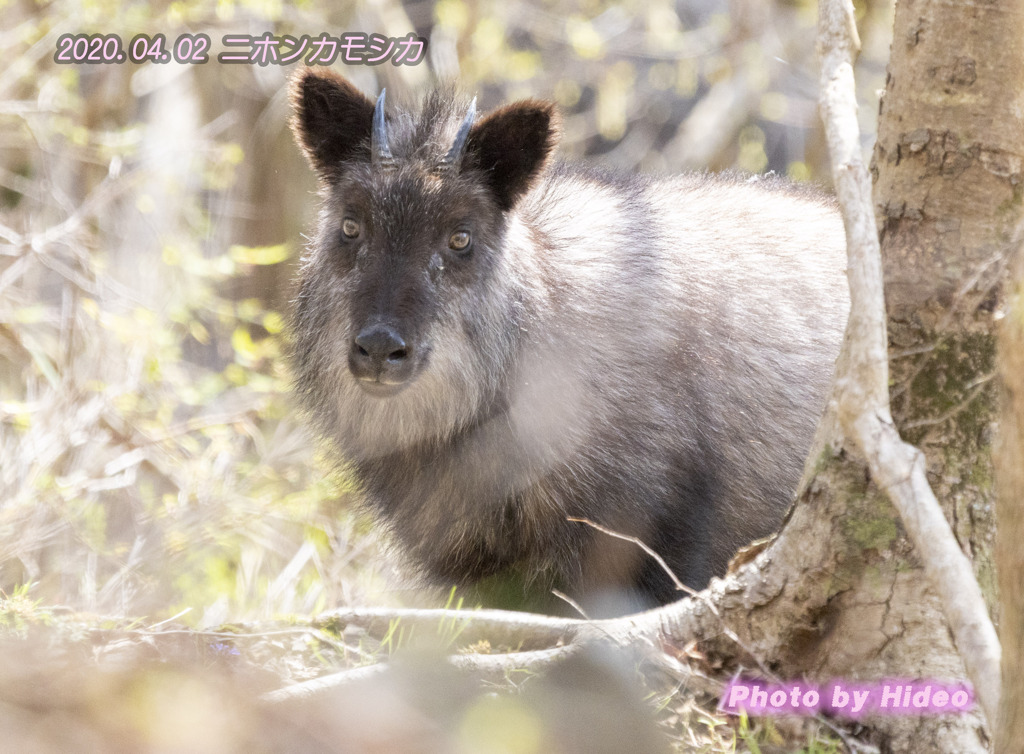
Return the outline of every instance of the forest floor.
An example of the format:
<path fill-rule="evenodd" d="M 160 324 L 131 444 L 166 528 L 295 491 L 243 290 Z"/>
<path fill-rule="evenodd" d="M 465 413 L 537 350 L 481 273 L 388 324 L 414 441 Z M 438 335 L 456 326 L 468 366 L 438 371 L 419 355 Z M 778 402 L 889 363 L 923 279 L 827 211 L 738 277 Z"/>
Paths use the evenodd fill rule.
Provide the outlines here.
<path fill-rule="evenodd" d="M 819 721 L 809 718 L 750 719 L 717 713 L 717 698 L 648 667 L 599 653 L 574 660 L 545 674 L 509 671 L 502 682 L 481 682 L 455 670 L 443 655 L 516 651 L 479 641 L 463 646 L 455 634 L 422 642 L 404 630 L 398 619 L 380 636 L 363 627 L 327 619 L 293 618 L 196 630 L 173 620 L 152 624 L 46 607 L 17 595 L 0 600 L 0 712 L 7 750 L 30 752 L 210 752 L 440 752 L 485 754 L 657 752 L 726 752 L 823 754 L 848 750 Z M 287 690 L 323 676 L 346 679 L 333 687 L 291 695 Z"/>

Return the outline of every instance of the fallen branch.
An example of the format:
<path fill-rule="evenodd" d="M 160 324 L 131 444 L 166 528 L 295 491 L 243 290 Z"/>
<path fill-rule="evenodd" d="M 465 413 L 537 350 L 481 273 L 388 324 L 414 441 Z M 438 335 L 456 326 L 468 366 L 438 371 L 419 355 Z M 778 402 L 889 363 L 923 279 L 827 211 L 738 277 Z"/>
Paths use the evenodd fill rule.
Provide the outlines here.
<path fill-rule="evenodd" d="M 593 644 L 606 644 L 637 651 L 665 670 L 685 679 L 698 678 L 684 663 L 670 662 L 663 652 L 665 645 L 683 645 L 694 637 L 706 637 L 732 648 L 732 653 L 759 666 L 767 677 L 773 677 L 759 657 L 778 639 L 773 635 L 760 636 L 757 643 L 736 634 L 740 626 L 748 633 L 751 611 L 777 600 L 776 576 L 767 577 L 759 568 L 764 562 L 746 566 L 724 580 L 717 579 L 694 599 L 686 599 L 643 613 L 602 620 L 583 620 L 497 610 L 464 610 L 397 608 L 349 608 L 321 614 L 312 621 L 312 628 L 338 632 L 354 625 L 379 638 L 388 634 L 398 625 L 409 635 L 438 638 L 465 647 L 485 639 L 492 646 L 514 647 L 517 651 L 497 655 L 471 654 L 449 656 L 446 660 L 459 670 L 485 679 L 501 677 L 511 668 L 539 672 Z M 384 664 L 377 670 L 351 669 L 275 691 L 265 696 L 265 702 L 280 702 L 315 696 L 363 679 L 367 673 L 383 672 Z M 780 576 L 780 569 L 769 565 L 771 572 Z"/>
<path fill-rule="evenodd" d="M 582 620 L 496 610 L 463 610 L 396 608 L 365 608 L 361 607 L 327 612 L 317 615 L 312 624 L 316 628 L 337 630 L 349 626 L 361 627 L 372 635 L 384 636 L 394 623 L 399 621 L 405 630 L 429 635 L 458 634 L 459 644 L 471 644 L 485 639 L 493 646 L 507 646 L 519 649 L 537 649 L 569 644 L 577 640 L 580 631 L 588 624 Z"/>

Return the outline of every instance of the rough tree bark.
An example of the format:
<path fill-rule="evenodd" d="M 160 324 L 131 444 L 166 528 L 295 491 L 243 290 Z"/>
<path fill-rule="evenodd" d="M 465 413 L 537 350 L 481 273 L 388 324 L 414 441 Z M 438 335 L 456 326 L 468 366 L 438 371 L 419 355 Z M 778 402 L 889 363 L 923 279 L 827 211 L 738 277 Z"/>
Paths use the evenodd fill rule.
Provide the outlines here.
<path fill-rule="evenodd" d="M 994 520 L 991 451 L 995 413 L 995 322 L 993 314 L 1021 210 L 1024 134 L 1020 127 L 1020 109 L 1024 101 L 1024 7 L 1018 2 L 994 2 L 958 7 L 927 0 L 906 0 L 898 5 L 890 71 L 882 104 L 874 167 L 885 276 L 891 350 L 893 413 L 904 436 L 927 452 L 930 478 L 962 544 L 972 554 L 979 580 L 994 605 L 994 573 L 991 548 Z"/>
<path fill-rule="evenodd" d="M 1024 38 L 1020 5 L 996 2 L 955 8 L 932 0 L 901 0 L 874 164 L 881 255 L 854 251 L 852 285 L 869 284 L 884 268 L 889 336 L 887 360 L 884 321 L 850 327 L 840 360 L 839 389 L 822 426 L 791 516 L 772 546 L 723 580 L 715 580 L 702 595 L 638 616 L 594 622 L 478 614 L 461 618 L 484 632 L 510 632 L 528 653 L 481 660 L 479 672 L 493 672 L 496 662 L 541 667 L 594 640 L 633 646 L 699 639 L 702 652 L 729 665 L 740 662 L 783 678 L 874 680 L 893 677 L 963 680 L 971 674 L 989 718 L 998 695 L 998 646 L 976 584 L 968 585 L 978 601 L 967 609 L 946 581 L 971 575 L 961 551 L 969 555 L 986 595 L 993 600 L 993 427 L 996 419 L 995 338 L 1000 289 L 1021 216 L 1023 137 L 1016 114 L 1024 109 Z M 869 719 L 870 736 L 882 751 L 987 752 L 989 736 L 980 710 L 960 716 L 888 716 Z M 826 60 L 823 81 L 826 87 L 850 84 L 845 35 L 855 38 L 851 3 L 841 0 L 823 2 L 822 39 L 828 55 L 845 44 L 837 59 Z M 838 185 L 857 172 L 849 193 L 867 198 L 867 172 L 853 153 L 834 156 Z M 1019 485 L 1020 423 L 1004 427 L 1004 453 L 1018 473 L 1005 483 Z M 380 628 L 394 611 L 343 611 L 332 620 Z M 928 482 L 959 539 L 959 548 L 939 515 L 935 536 L 921 525 L 931 498 Z M 869 206 L 847 215 L 849 237 L 876 237 Z M 1020 554 L 1009 542 L 1003 559 L 1017 570 L 1002 575 L 1019 592 Z M 404 620 L 431 623 L 452 619 L 450 612 L 405 613 Z M 1019 307 L 1013 317 L 1003 342 L 1018 342 L 1022 328 Z M 1020 641 L 1019 607 L 1007 606 L 1006 624 Z M 1008 385 L 1009 403 L 1018 407 L 1024 390 L 1018 380 Z M 919 547 L 913 547 L 887 493 L 896 500 Z M 893 378 L 891 419 L 885 387 L 886 364 Z M 854 298 L 882 311 L 878 292 Z M 924 456 L 900 444 L 896 430 L 923 449 Z M 954 552 L 935 558 L 937 540 L 944 539 Z M 1005 360 L 1004 369 L 1024 373 L 1019 361 Z M 878 342 L 858 344 L 858 327 Z M 315 690 L 308 686 L 281 693 L 284 698 Z M 1000 509 L 1020 519 L 1020 504 Z M 1002 677 L 1012 684 L 1016 667 L 1006 667 Z"/>

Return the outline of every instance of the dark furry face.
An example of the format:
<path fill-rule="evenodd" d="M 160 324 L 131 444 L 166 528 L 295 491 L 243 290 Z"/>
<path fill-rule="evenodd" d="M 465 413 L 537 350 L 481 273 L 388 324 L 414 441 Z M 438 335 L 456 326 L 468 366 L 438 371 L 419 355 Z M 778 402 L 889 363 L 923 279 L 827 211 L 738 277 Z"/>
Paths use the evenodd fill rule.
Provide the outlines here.
<path fill-rule="evenodd" d="M 492 381 L 506 355 L 478 343 L 482 329 L 500 333 L 514 322 L 502 310 L 507 293 L 496 272 L 506 264 L 501 249 L 505 219 L 488 195 L 472 182 L 461 179 L 442 180 L 409 166 L 387 174 L 374 174 L 370 166 L 356 166 L 329 189 L 318 231 L 305 259 L 294 330 L 300 392 L 329 433 L 352 442 L 351 453 L 375 455 L 392 444 L 405 445 L 462 422 L 464 413 L 485 399 L 479 386 Z"/>
<path fill-rule="evenodd" d="M 378 174 L 366 165 L 349 171 L 332 189 L 321 232 L 325 248 L 320 250 L 320 274 L 330 276 L 338 287 L 346 290 L 347 318 L 344 336 L 352 340 L 347 366 L 368 395 L 382 397 L 394 395 L 417 378 L 429 366 L 434 344 L 430 335 L 446 313 L 462 308 L 458 299 L 473 296 L 473 291 L 485 287 L 500 259 L 504 217 L 479 182 L 460 175 L 441 177 L 413 166 Z"/>
<path fill-rule="evenodd" d="M 392 422 L 393 434 L 415 425 L 405 439 L 420 438 L 429 423 L 436 432 L 450 432 L 497 387 L 498 377 L 510 352 L 515 296 L 503 249 L 510 212 L 547 160 L 555 139 L 550 104 L 522 103 L 498 111 L 465 130 L 465 151 L 454 165 L 445 162 L 462 122 L 467 123 L 467 105 L 448 91 L 432 94 L 420 114 L 396 113 L 384 119 L 372 103 L 347 82 L 331 73 L 307 71 L 293 81 L 294 131 L 322 182 L 324 199 L 317 235 L 305 259 L 294 327 L 300 391 L 321 422 L 337 416 L 328 434 L 360 437 L 359 423 Z M 379 426 L 352 442 L 357 452 L 381 434 Z M 375 111 L 387 147 L 385 160 L 374 131 Z"/>

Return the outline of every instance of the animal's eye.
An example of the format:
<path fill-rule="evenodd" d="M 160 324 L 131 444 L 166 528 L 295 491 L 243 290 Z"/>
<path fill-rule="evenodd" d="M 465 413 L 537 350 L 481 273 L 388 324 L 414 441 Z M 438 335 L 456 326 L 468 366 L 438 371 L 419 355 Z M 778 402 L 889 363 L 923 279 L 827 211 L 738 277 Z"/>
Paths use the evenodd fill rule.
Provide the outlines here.
<path fill-rule="evenodd" d="M 465 251 L 469 248 L 471 241 L 471 237 L 469 231 L 457 231 L 450 236 L 448 241 L 450 249 L 461 252 Z"/>
<path fill-rule="evenodd" d="M 351 218 L 344 218 L 342 225 L 342 232 L 345 237 L 351 239 L 358 237 L 361 229 L 359 223 L 355 220 Z"/>

